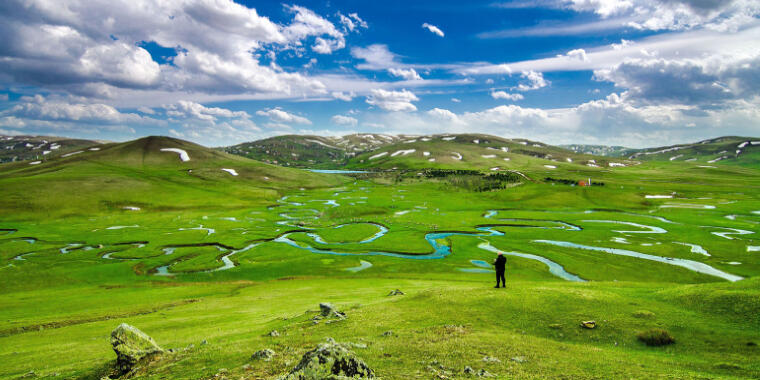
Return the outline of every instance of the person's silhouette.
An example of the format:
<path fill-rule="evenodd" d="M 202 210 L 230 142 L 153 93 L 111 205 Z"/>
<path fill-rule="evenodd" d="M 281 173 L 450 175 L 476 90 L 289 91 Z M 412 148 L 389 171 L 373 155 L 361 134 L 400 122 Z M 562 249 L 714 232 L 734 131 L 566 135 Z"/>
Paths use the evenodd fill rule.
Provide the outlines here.
<path fill-rule="evenodd" d="M 498 255 L 493 264 L 495 266 L 497 283 L 495 288 L 499 288 L 500 282 L 504 288 L 506 287 L 505 276 L 505 271 L 506 259 L 502 252 L 498 252 Z"/>

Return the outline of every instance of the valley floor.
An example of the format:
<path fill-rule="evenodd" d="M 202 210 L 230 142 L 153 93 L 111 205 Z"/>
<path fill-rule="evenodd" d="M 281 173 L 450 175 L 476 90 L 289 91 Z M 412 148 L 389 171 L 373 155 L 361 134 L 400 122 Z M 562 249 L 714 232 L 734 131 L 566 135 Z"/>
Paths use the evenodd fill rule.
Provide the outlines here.
<path fill-rule="evenodd" d="M 118 208 L 89 210 L 48 219 L 43 214 L 3 215 L 0 232 L 0 378 L 41 377 L 100 379 L 112 371 L 115 359 L 108 334 L 120 323 L 130 323 L 154 338 L 163 347 L 176 349 L 139 371 L 139 378 L 204 379 L 218 378 L 275 379 L 292 369 L 304 353 L 329 337 L 353 345 L 353 350 L 383 379 L 475 378 L 463 369 L 485 370 L 496 378 L 541 379 L 760 378 L 760 237 L 760 182 L 741 168 L 720 176 L 686 181 L 677 173 L 638 172 L 605 178 L 606 186 L 583 187 L 527 182 L 498 191 L 474 192 L 436 180 L 359 178 L 334 187 L 286 191 L 249 207 L 240 207 L 231 195 L 219 195 L 216 207 L 196 206 L 179 209 L 152 206 L 149 200 L 121 199 Z M 654 328 L 666 329 L 675 339 L 675 344 L 653 348 L 639 341 L 636 334 Z M 491 266 L 496 250 L 507 254 L 507 288 L 494 290 Z M 347 314 L 347 320 L 313 323 L 321 302 L 331 302 Z M 253 352 L 269 347 L 276 353 L 271 361 L 251 359 Z M 595 329 L 581 328 L 581 321 L 596 320 Z M 388 296 L 396 288 L 405 295 Z"/>

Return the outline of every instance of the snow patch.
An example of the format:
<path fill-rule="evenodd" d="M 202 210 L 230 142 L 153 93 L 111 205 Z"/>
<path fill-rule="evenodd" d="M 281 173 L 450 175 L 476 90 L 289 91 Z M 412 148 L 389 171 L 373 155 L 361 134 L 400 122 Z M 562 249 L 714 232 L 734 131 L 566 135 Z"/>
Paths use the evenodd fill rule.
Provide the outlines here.
<path fill-rule="evenodd" d="M 450 137 L 442 137 L 442 140 L 447 141 L 451 141 L 455 139 L 457 137 L 453 136 L 448 136 Z"/>
<path fill-rule="evenodd" d="M 76 152 L 72 152 L 61 155 L 62 159 L 63 158 L 75 155 L 81 153 L 83 153 L 83 151 L 74 151 Z"/>
<path fill-rule="evenodd" d="M 226 172 L 232 175 L 233 176 L 238 176 L 238 174 L 235 169 L 223 168 L 221 170 Z"/>
<path fill-rule="evenodd" d="M 388 152 L 383 152 L 378 154 L 377 154 L 370 157 L 369 156 L 369 160 L 371 160 L 382 157 L 388 154 Z"/>
<path fill-rule="evenodd" d="M 462 158 L 463 158 L 461 154 L 457 152 L 451 152 L 455 155 L 451 157 L 454 159 L 457 160 L 462 160 Z"/>
<path fill-rule="evenodd" d="M 424 153 L 423 151 L 423 156 L 430 156 L 430 152 L 425 151 Z"/>
<path fill-rule="evenodd" d="M 161 148 L 160 151 L 165 152 L 171 152 L 176 153 L 180 156 L 179 157 L 182 162 L 190 161 L 190 158 L 188 154 L 185 150 L 176 148 Z"/>
<path fill-rule="evenodd" d="M 404 156 L 415 152 L 417 150 L 415 149 L 410 149 L 408 150 L 399 150 L 390 155 L 392 156 L 390 157 L 395 157 L 399 155 L 403 155 Z"/>
<path fill-rule="evenodd" d="M 29 165 L 37 165 L 42 163 L 42 161 L 32 161 L 34 162 L 30 162 Z"/>
<path fill-rule="evenodd" d="M 496 158 L 496 155 L 481 155 L 482 158 L 488 158 L 486 159 Z"/>
<path fill-rule="evenodd" d="M 123 209 L 133 211 L 138 211 L 142 209 L 140 207 L 132 206 L 124 206 Z"/>
<path fill-rule="evenodd" d="M 556 166 L 552 165 L 542 165 L 546 168 L 551 169 L 556 169 Z"/>
<path fill-rule="evenodd" d="M 648 199 L 666 199 L 673 198 L 673 195 L 645 195 L 645 198 Z"/>

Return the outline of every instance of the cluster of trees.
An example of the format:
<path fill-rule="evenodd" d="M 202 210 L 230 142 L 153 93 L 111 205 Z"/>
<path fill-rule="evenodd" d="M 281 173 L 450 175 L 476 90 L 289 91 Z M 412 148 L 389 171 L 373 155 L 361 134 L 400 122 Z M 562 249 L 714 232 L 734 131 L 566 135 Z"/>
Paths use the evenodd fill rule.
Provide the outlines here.
<path fill-rule="evenodd" d="M 576 185 L 583 186 L 604 186 L 604 182 L 596 182 L 592 181 L 589 185 L 586 180 L 582 180 L 564 179 L 559 178 L 545 177 L 543 181 L 557 183 L 574 186 Z"/>

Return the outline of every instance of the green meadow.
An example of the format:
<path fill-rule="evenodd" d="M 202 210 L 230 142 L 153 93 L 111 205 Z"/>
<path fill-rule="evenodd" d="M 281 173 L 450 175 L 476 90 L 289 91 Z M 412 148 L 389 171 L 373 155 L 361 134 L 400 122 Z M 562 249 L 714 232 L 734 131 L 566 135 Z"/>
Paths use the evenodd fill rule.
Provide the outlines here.
<path fill-rule="evenodd" d="M 428 149 L 420 141 L 383 149 L 427 149 L 441 159 L 433 163 L 422 154 L 382 158 L 374 169 L 367 153 L 350 160 L 349 166 L 369 173 L 326 174 L 275 166 L 168 138 L 147 138 L 31 165 L 26 162 L 0 165 L 0 379 L 27 377 L 100 379 L 112 373 L 116 359 L 108 336 L 121 322 L 136 326 L 169 351 L 135 375 L 147 379 L 275 379 L 289 372 L 306 352 L 329 337 L 348 344 L 383 379 L 455 379 L 476 377 L 465 366 L 501 379 L 752 379 L 760 376 L 760 170 L 753 166 L 690 162 L 646 161 L 621 167 L 594 167 L 572 163 L 595 158 L 550 147 L 536 147 L 564 163 L 514 153 L 519 143 L 495 159 L 521 176 L 492 191 L 477 191 L 467 184 L 472 173 L 430 178 L 417 171 L 427 168 L 467 169 L 491 174 L 491 159 L 447 141 Z M 313 323 L 321 302 L 333 302 L 348 318 L 334 323 Z M 494 289 L 492 262 L 498 250 L 507 255 L 507 288 Z M 648 346 L 637 335 L 653 328 L 665 329 L 676 342 L 665 346 Z M 251 359 L 253 352 L 269 347 L 276 353 L 271 361 Z M 164 148 L 183 149 L 191 159 L 184 161 Z M 456 150 L 465 159 L 452 161 L 448 152 Z M 596 321 L 595 329 L 582 328 L 581 321 Z M 599 186 L 573 185 L 589 178 Z M 388 296 L 396 288 L 405 295 Z"/>

